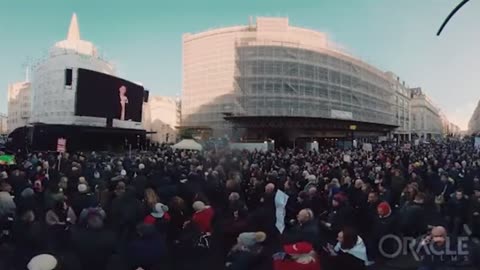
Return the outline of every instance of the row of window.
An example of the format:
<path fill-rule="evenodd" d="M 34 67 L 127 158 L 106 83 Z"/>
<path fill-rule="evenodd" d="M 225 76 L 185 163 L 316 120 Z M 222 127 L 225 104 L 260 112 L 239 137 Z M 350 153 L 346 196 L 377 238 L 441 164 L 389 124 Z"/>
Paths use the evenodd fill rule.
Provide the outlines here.
<path fill-rule="evenodd" d="M 364 67 L 360 66 L 349 61 L 343 60 L 338 57 L 313 51 L 305 49 L 284 47 L 280 46 L 249 46 L 245 47 L 241 47 L 237 48 L 237 55 L 239 59 L 257 59 L 261 58 L 268 59 L 275 59 L 294 60 L 297 62 L 305 62 L 312 63 L 316 65 L 320 64 L 327 65 L 336 69 L 345 71 L 354 74 L 359 74 L 364 79 L 368 81 L 373 82 L 378 85 L 382 85 L 386 86 L 390 84 L 386 79 L 379 76 Z"/>
<path fill-rule="evenodd" d="M 289 62 L 274 60 L 266 60 L 242 61 L 239 62 L 239 76 L 246 77 L 255 76 L 266 77 L 293 78 L 314 82 L 326 82 L 330 84 L 337 85 L 345 87 L 358 89 L 372 94 L 373 95 L 380 95 L 384 96 L 388 95 L 392 95 L 393 91 L 389 91 L 386 85 L 379 86 L 371 81 L 364 80 L 357 76 L 353 76 L 346 73 L 315 65 L 298 63 L 299 62 Z"/>

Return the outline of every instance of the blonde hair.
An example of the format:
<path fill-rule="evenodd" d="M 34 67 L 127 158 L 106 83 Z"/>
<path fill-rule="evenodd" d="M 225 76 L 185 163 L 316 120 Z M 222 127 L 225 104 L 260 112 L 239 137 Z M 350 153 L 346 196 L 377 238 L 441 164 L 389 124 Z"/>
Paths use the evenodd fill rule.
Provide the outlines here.
<path fill-rule="evenodd" d="M 155 191 L 151 188 L 147 188 L 145 191 L 145 193 L 144 198 L 147 205 L 148 205 L 152 210 L 159 201 L 159 198 Z"/>

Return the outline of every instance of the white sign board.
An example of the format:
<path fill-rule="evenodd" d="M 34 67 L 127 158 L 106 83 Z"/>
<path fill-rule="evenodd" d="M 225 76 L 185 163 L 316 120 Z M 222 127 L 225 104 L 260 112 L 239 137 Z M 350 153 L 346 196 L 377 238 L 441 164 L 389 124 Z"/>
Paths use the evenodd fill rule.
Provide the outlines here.
<path fill-rule="evenodd" d="M 267 151 L 268 149 L 268 144 L 263 142 L 264 143 L 230 143 L 230 149 L 240 150 L 255 151 L 255 150 L 260 151 Z"/>
<path fill-rule="evenodd" d="M 289 196 L 281 190 L 277 190 L 274 201 L 275 202 L 276 214 L 276 221 L 275 225 L 280 233 L 282 234 L 285 228 L 285 220 L 286 212 L 285 207 L 286 207 Z"/>
<path fill-rule="evenodd" d="M 368 152 L 372 152 L 373 151 L 372 144 L 368 143 L 364 143 L 362 147 L 363 150 Z"/>
<path fill-rule="evenodd" d="M 349 120 L 353 119 L 353 115 L 352 112 L 347 111 L 335 110 L 332 109 L 331 112 L 331 116 L 332 118 L 341 119 L 345 119 Z"/>
<path fill-rule="evenodd" d="M 386 142 L 388 138 L 386 137 L 388 136 L 379 136 L 378 138 L 378 142 Z"/>
<path fill-rule="evenodd" d="M 66 152 L 66 139 L 62 138 L 58 138 L 57 141 L 57 152 L 63 153 Z"/>
<path fill-rule="evenodd" d="M 346 153 L 343 157 L 343 161 L 349 163 L 351 163 L 351 156 L 347 154 Z"/>

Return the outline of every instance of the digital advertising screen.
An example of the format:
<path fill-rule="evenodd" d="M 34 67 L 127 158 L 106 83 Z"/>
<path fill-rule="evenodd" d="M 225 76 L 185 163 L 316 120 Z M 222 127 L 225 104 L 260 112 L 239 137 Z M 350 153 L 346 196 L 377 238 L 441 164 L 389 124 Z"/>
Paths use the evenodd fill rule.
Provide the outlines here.
<path fill-rule="evenodd" d="M 75 114 L 79 116 L 86 116 L 108 118 L 129 121 L 141 122 L 142 116 L 142 108 L 144 97 L 144 87 L 139 85 L 117 77 L 94 71 L 85 69 L 78 69 L 78 75 L 76 93 L 76 101 Z"/>

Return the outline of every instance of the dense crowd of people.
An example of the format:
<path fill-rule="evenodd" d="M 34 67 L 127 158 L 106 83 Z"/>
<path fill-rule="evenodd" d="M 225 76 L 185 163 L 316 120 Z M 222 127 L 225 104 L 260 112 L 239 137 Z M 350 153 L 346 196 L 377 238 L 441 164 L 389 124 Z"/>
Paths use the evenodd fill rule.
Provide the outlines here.
<path fill-rule="evenodd" d="M 121 155 L 110 153 L 77 153 L 73 154 L 32 153 L 25 157 L 17 157 L 17 165 L 2 167 L 0 175 L 1 269 L 28 269 L 32 270 L 69 269 L 101 270 L 106 269 L 223 269 L 236 270 L 259 269 L 290 270 L 341 269 L 366 269 L 381 265 L 399 248 L 397 241 L 384 241 L 386 236 L 421 238 L 419 245 L 433 243 L 441 247 L 453 237 L 468 236 L 470 240 L 480 236 L 480 155 L 469 140 L 450 140 L 441 142 L 406 147 L 396 144 L 373 145 L 372 151 L 323 148 L 318 151 L 304 151 L 297 149 L 282 149 L 264 152 L 231 151 L 227 149 L 205 151 L 173 150 L 166 145 L 152 151 Z M 458 260 L 429 254 L 420 258 L 420 269 L 442 269 L 459 264 Z M 473 256 L 469 256 L 468 263 L 480 266 Z"/>

